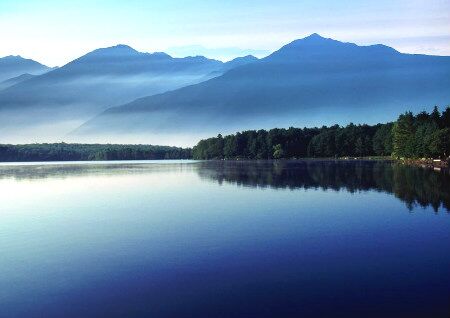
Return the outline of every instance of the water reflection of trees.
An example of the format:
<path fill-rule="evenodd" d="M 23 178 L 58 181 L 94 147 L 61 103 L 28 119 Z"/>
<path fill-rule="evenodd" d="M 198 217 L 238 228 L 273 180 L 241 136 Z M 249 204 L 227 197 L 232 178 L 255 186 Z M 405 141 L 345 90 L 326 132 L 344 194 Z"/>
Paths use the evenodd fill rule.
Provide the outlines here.
<path fill-rule="evenodd" d="M 76 177 L 97 176 L 140 175 L 159 173 L 176 173 L 189 172 L 196 173 L 203 179 L 229 183 L 243 186 L 263 188 L 267 187 L 285 189 L 306 189 L 345 190 L 349 192 L 366 191 L 372 190 L 393 194 L 407 205 L 410 210 L 417 205 L 425 207 L 432 206 L 436 212 L 441 205 L 450 213 L 450 173 L 445 170 L 438 172 L 428 169 L 385 162 L 367 161 L 340 161 L 310 160 L 308 161 L 211 161 L 178 163 L 164 162 L 158 163 L 82 164 L 76 163 L 72 164 L 30 165 L 0 166 L 0 180 L 4 179 L 27 180 L 53 178 L 63 179 Z"/>
<path fill-rule="evenodd" d="M 214 161 L 200 162 L 197 170 L 200 177 L 205 179 L 214 180 L 220 183 L 224 182 L 244 186 L 264 188 L 264 187 L 294 189 L 305 189 L 316 188 L 338 190 L 342 189 L 351 192 L 373 190 L 393 194 L 405 203 L 410 210 L 417 205 L 424 207 L 431 206 L 436 212 L 440 206 L 450 212 L 450 176 L 448 171 L 437 171 L 392 163 L 369 161 L 280 161 L 240 162 Z"/>

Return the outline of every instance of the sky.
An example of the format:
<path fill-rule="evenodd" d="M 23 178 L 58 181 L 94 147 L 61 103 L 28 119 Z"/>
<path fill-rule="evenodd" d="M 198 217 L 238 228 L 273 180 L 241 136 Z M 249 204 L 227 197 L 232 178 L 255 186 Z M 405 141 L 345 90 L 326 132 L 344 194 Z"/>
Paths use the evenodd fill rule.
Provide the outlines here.
<path fill-rule="evenodd" d="M 165 0 L 152 1 L 126 0 L 76 0 L 0 0 L 0 56 L 15 55 L 31 58 L 50 66 L 60 66 L 99 47 L 106 47 L 118 44 L 127 44 L 142 52 L 166 51 L 176 56 L 202 54 L 212 58 L 228 60 L 240 55 L 253 54 L 261 57 L 296 39 L 315 33 L 338 40 L 365 45 L 381 43 L 391 46 L 402 52 L 438 55 L 450 55 L 450 0 L 389 0 L 368 1 L 346 0 L 337 1 L 327 0 L 304 1 L 298 0 Z"/>

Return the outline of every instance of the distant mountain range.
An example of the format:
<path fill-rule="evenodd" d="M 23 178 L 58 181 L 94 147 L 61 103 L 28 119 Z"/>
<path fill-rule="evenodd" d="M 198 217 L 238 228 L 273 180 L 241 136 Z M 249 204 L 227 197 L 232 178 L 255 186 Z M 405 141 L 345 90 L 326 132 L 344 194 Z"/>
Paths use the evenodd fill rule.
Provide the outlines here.
<path fill-rule="evenodd" d="M 265 58 L 259 60 L 252 56 L 242 57 L 226 63 L 201 57 L 173 58 L 164 53 L 142 53 L 124 45 L 96 50 L 58 69 L 16 84 L 0 92 L 0 136 L 10 136 L 20 130 L 34 131 L 35 136 L 44 140 L 43 133 L 54 137 L 57 130 L 59 140 L 91 142 L 147 142 L 180 145 L 192 143 L 200 136 L 250 129 L 295 126 L 318 126 L 335 123 L 363 122 L 372 123 L 389 121 L 405 110 L 419 111 L 437 104 L 443 106 L 450 103 L 450 57 L 404 54 L 384 45 L 360 46 L 314 35 L 291 42 Z M 88 119 L 90 119 L 65 137 L 62 136 Z"/>
<path fill-rule="evenodd" d="M 233 69 L 218 77 L 201 83 L 162 94 L 139 99 L 125 105 L 109 109 L 77 129 L 76 134 L 100 138 L 104 136 L 130 136 L 188 132 L 197 134 L 226 133 L 244 129 L 296 126 L 311 126 L 335 123 L 362 122 L 373 123 L 394 120 L 398 113 L 408 110 L 418 111 L 436 104 L 443 105 L 450 103 L 450 57 L 403 54 L 389 47 L 382 45 L 361 46 L 329 39 L 314 34 L 303 39 L 294 41 L 265 58 Z"/>
<path fill-rule="evenodd" d="M 39 75 L 47 72 L 51 70 L 51 68 L 35 61 L 30 59 L 26 59 L 20 56 L 11 56 L 13 55 L 0 58 L 0 83 L 10 79 L 15 78 L 24 74 Z"/>
<path fill-rule="evenodd" d="M 0 90 L 2 90 L 17 84 L 30 79 L 39 75 L 34 75 L 27 73 L 25 73 L 18 76 L 5 80 L 2 82 L 0 82 Z"/>
<path fill-rule="evenodd" d="M 20 82 L 0 92 L 0 112 L 4 121 L 0 120 L 1 132 L 10 134 L 19 128 L 21 134 L 25 131 L 36 131 L 37 136 L 42 133 L 62 136 L 88 119 L 109 107 L 129 102 L 137 98 L 164 92 L 200 82 L 222 74 L 237 65 L 253 62 L 254 58 L 246 57 L 225 63 L 200 56 L 181 58 L 174 58 L 164 53 L 141 53 L 124 44 L 112 47 L 95 50 L 57 69 L 40 76 L 33 77 L 28 80 Z"/>

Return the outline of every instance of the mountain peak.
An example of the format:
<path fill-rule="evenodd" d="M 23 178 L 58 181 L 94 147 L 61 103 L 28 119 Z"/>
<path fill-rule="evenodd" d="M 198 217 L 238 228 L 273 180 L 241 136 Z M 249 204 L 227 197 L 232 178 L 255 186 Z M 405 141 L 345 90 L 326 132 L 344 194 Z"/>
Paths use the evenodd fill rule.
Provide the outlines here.
<path fill-rule="evenodd" d="M 98 50 L 110 51 L 125 52 L 133 53 L 137 53 L 138 51 L 127 45 L 123 44 L 119 44 L 117 45 L 101 49 Z"/>
<path fill-rule="evenodd" d="M 309 39 L 312 40 L 325 39 L 327 39 L 323 37 L 317 33 L 312 33 L 312 34 L 302 39 L 305 40 Z"/>
<path fill-rule="evenodd" d="M 150 53 L 148 54 L 154 58 L 165 59 L 172 59 L 172 57 L 168 54 L 164 52 L 153 52 L 155 53 Z"/>
<path fill-rule="evenodd" d="M 245 55 L 247 56 L 237 57 L 235 58 L 228 62 L 243 60 L 255 61 L 259 59 L 258 58 L 252 55 Z"/>
<path fill-rule="evenodd" d="M 245 64 L 251 63 L 258 60 L 259 59 L 252 55 L 245 55 L 247 56 L 237 57 L 235 58 L 225 63 L 225 64 L 233 67 Z"/>
<path fill-rule="evenodd" d="M 108 49 L 117 50 L 121 50 L 128 51 L 137 52 L 137 51 L 128 45 L 122 44 L 117 44 L 117 45 L 106 48 Z"/>
<path fill-rule="evenodd" d="M 343 42 L 329 38 L 323 37 L 316 33 L 314 33 L 304 38 L 298 39 L 284 46 L 267 57 L 263 60 L 276 60 L 284 62 L 289 61 L 297 61 L 300 57 L 303 61 L 307 58 L 314 62 L 320 57 L 322 58 L 326 57 L 341 58 L 347 59 L 351 56 L 360 59 L 367 59 L 380 58 L 399 53 L 392 48 L 384 45 L 376 45 L 360 46 L 354 43 Z"/>
<path fill-rule="evenodd" d="M 19 55 L 9 55 L 4 57 L 3 58 L 3 59 L 12 60 L 18 60 L 25 59 Z"/>
<path fill-rule="evenodd" d="M 286 46 L 288 46 L 309 45 L 317 45 L 328 44 L 335 43 L 333 44 L 339 43 L 343 43 L 341 42 L 330 38 L 326 38 L 322 36 L 317 33 L 313 33 L 313 34 L 303 38 L 295 40 Z"/>
<path fill-rule="evenodd" d="M 25 58 L 19 55 L 9 55 L 4 57 L 0 58 L 0 62 L 2 66 L 9 65 L 27 65 L 32 66 L 30 65 L 40 68 L 47 69 L 48 67 L 38 62 L 31 59 Z M 20 75 L 21 74 L 16 74 L 16 76 Z M 26 70 L 23 71 L 27 72 Z"/>
<path fill-rule="evenodd" d="M 131 55 L 139 53 L 138 51 L 127 45 L 121 44 L 120 44 L 113 46 L 104 48 L 100 48 L 93 51 L 87 54 L 88 55 L 92 56 L 113 55 Z"/>

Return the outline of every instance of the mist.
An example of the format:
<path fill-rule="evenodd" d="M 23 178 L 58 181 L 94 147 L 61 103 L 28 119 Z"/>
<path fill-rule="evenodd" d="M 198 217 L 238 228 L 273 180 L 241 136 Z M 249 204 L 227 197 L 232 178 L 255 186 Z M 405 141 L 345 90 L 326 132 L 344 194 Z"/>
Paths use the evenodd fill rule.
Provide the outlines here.
<path fill-rule="evenodd" d="M 0 91 L 0 142 L 47 142 L 63 140 L 67 134 L 108 108 L 130 102 L 139 98 L 164 92 L 200 82 L 222 74 L 226 69 L 224 63 L 200 57 L 173 58 L 163 53 L 148 54 L 138 52 L 125 46 L 116 47 L 96 50 L 58 69 L 39 76 L 33 76 Z"/>

